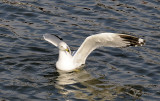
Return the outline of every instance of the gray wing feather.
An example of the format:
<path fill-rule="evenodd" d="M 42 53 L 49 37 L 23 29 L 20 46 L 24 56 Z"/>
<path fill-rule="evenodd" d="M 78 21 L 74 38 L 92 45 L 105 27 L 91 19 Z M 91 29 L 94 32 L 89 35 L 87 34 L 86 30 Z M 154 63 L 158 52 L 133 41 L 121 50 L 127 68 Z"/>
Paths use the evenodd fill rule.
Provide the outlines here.
<path fill-rule="evenodd" d="M 137 38 L 132 36 L 123 34 L 107 33 L 100 33 L 102 34 L 98 34 L 87 37 L 80 47 L 79 48 L 75 54 L 73 58 L 74 58 L 74 62 L 78 63 L 79 64 L 85 64 L 86 59 L 91 52 L 95 49 L 99 47 L 105 46 L 106 47 L 120 47 L 133 46 L 140 45 L 144 43 L 144 40 L 142 39 Z"/>
<path fill-rule="evenodd" d="M 62 39 L 55 35 L 45 34 L 43 36 L 45 40 L 51 43 L 57 47 L 58 47 L 58 44 L 63 41 L 62 40 Z"/>

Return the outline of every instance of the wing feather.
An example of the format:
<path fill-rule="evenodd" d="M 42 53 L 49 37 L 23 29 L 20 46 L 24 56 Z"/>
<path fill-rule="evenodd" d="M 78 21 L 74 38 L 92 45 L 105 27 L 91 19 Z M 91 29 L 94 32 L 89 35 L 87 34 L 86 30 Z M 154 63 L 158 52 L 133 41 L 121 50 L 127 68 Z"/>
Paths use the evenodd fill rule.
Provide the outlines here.
<path fill-rule="evenodd" d="M 62 38 L 57 37 L 59 36 L 48 34 L 44 34 L 43 36 L 45 40 L 51 43 L 57 47 L 58 47 L 59 43 L 62 42 Z"/>
<path fill-rule="evenodd" d="M 90 53 L 94 50 L 99 47 L 105 46 L 106 47 L 121 47 L 132 46 L 136 46 L 136 45 L 138 46 L 144 44 L 144 40 L 133 36 L 123 34 L 107 33 L 100 33 L 102 34 L 97 34 L 87 37 L 80 47 L 79 48 L 73 57 L 73 61 L 76 63 L 81 64 L 85 64 L 86 59 Z"/>

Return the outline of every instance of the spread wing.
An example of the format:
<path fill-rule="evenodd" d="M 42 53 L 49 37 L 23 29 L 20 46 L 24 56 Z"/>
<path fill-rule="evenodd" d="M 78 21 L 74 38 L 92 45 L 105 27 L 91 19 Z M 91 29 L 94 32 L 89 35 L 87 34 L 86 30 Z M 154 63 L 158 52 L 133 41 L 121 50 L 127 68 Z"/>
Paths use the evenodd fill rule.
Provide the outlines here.
<path fill-rule="evenodd" d="M 100 33 L 102 34 L 98 34 L 87 37 L 80 47 L 79 48 L 73 57 L 74 62 L 78 64 L 85 64 L 86 59 L 91 52 L 95 49 L 99 47 L 105 46 L 106 47 L 118 47 L 135 46 L 140 46 L 144 44 L 144 40 L 133 36 L 123 34 L 107 33 Z"/>
<path fill-rule="evenodd" d="M 57 47 L 58 47 L 59 43 L 62 42 L 62 38 L 60 38 L 57 36 L 56 35 L 44 34 L 43 36 L 45 40 L 51 43 Z"/>

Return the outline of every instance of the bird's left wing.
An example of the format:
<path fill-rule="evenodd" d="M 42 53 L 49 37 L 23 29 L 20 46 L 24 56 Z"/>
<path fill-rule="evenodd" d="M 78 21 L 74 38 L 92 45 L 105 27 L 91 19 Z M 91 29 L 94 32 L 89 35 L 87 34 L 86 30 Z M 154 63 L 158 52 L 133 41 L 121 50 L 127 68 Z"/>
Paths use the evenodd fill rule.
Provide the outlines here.
<path fill-rule="evenodd" d="M 95 49 L 99 47 L 103 47 L 101 46 L 108 47 L 118 47 L 135 46 L 140 46 L 144 44 L 144 40 L 133 36 L 123 34 L 107 33 L 99 33 L 101 34 L 97 34 L 87 37 L 80 47 L 79 48 L 73 57 L 75 63 L 82 64 L 84 64 L 86 60 L 86 59 L 91 52 Z"/>

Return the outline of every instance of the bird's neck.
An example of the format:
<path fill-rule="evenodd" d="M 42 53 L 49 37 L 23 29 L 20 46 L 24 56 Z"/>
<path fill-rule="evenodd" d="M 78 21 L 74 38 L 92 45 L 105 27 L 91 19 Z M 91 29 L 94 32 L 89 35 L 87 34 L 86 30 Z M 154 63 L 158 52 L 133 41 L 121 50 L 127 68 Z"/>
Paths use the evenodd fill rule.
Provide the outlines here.
<path fill-rule="evenodd" d="M 76 68 L 73 62 L 73 58 L 71 54 L 69 52 L 61 51 L 60 49 L 59 53 L 59 57 L 57 63 L 56 61 L 56 66 L 59 70 L 70 71 Z"/>
<path fill-rule="evenodd" d="M 68 52 L 60 50 L 59 51 L 59 56 L 58 61 L 70 61 L 72 59 L 72 55 Z"/>

